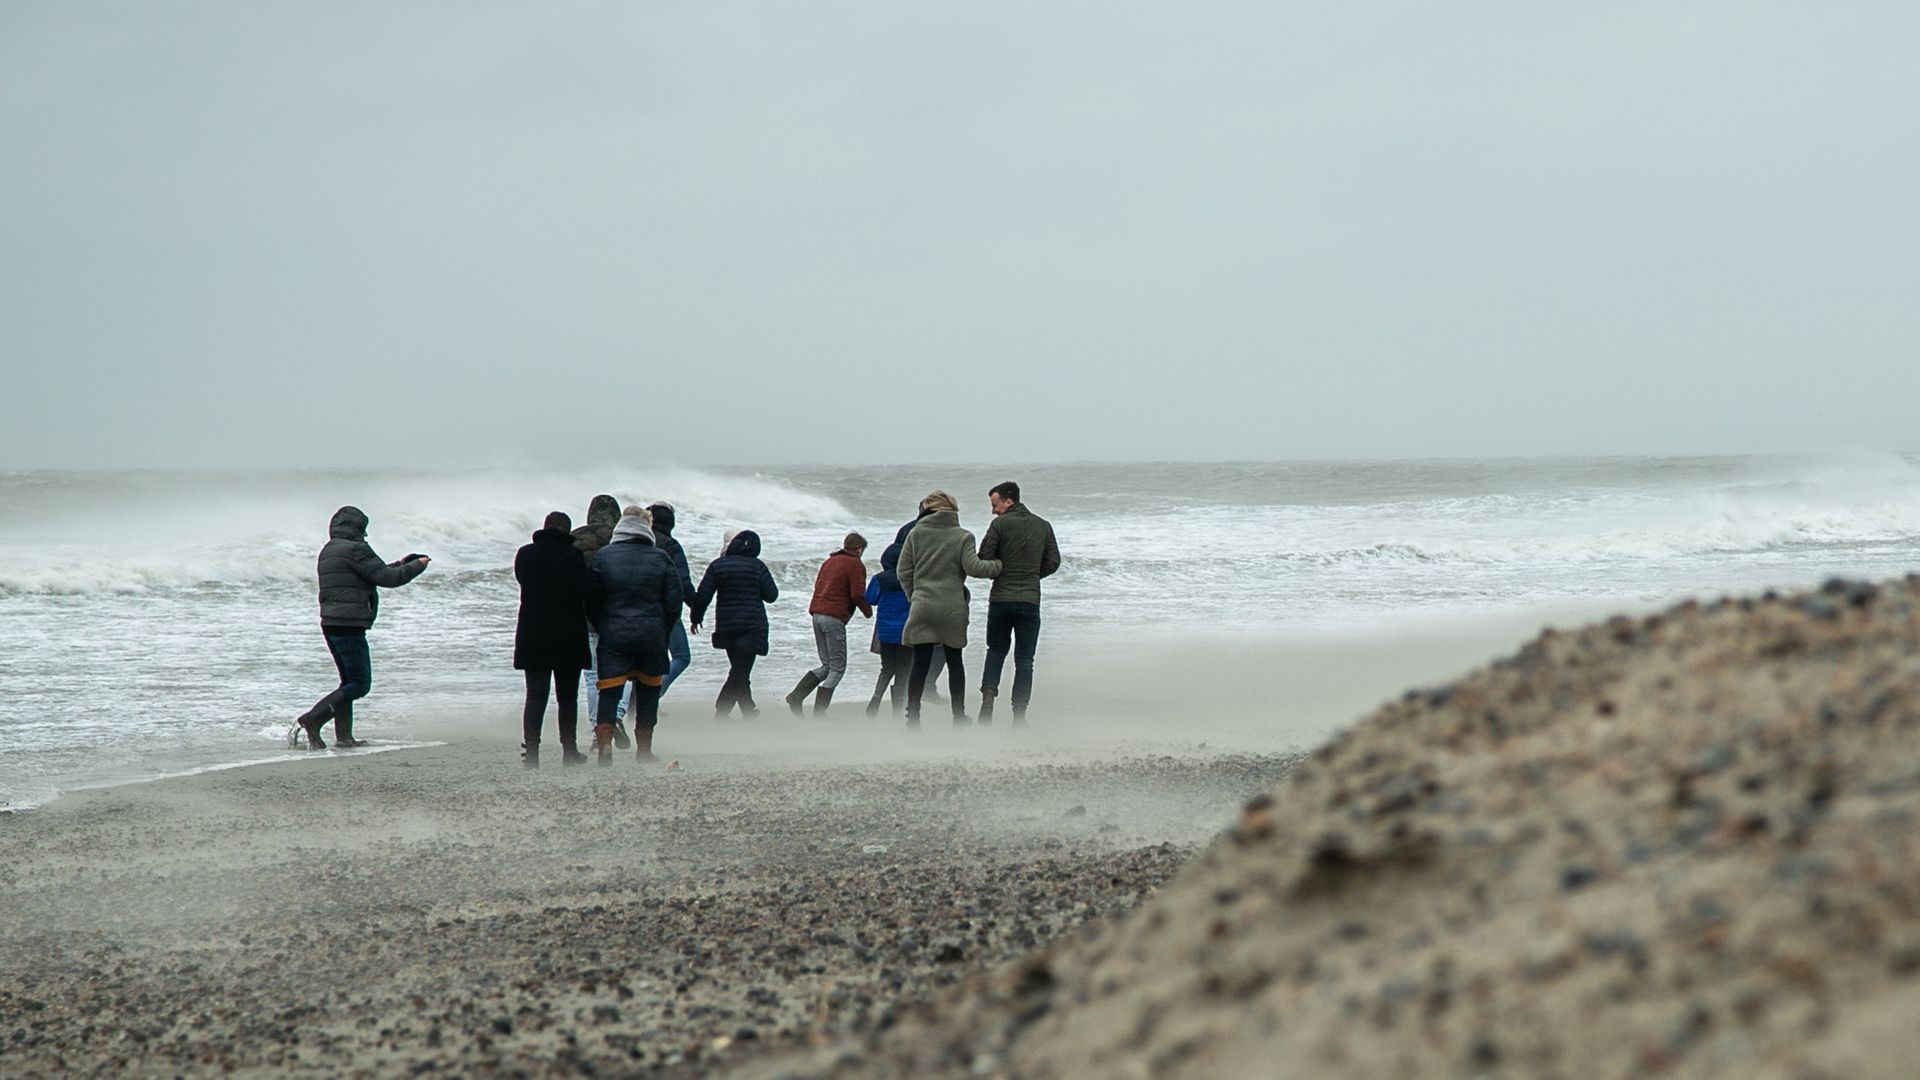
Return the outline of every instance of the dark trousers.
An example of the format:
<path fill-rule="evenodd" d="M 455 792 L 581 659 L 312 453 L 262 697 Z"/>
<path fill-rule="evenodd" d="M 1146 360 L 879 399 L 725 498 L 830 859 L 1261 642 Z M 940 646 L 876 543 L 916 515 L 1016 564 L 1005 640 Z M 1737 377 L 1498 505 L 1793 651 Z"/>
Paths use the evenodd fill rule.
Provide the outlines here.
<path fill-rule="evenodd" d="M 894 711 L 898 713 L 902 707 L 913 664 L 913 648 L 905 645 L 880 643 L 878 647 L 881 667 L 871 699 L 876 705 L 891 687 L 891 700 Z"/>
<path fill-rule="evenodd" d="M 318 701 L 308 715 L 317 718 L 320 725 L 333 720 L 337 738 L 352 738 L 353 702 L 367 695 L 371 687 L 371 663 L 367 637 L 363 634 L 329 634 L 324 636 L 340 677 L 339 687 Z"/>
<path fill-rule="evenodd" d="M 949 683 L 950 704 L 953 715 L 957 717 L 964 714 L 965 688 L 964 662 L 961 648 L 931 643 L 913 645 L 913 661 L 908 690 L 907 716 L 910 721 L 918 722 L 921 703 L 936 649 L 941 649 L 944 656 Z"/>
<path fill-rule="evenodd" d="M 632 681 L 632 712 L 635 733 L 650 731 L 657 725 L 659 701 L 662 687 L 659 681 L 650 682 L 637 678 Z M 617 725 L 619 705 L 628 684 L 624 682 L 598 690 L 597 724 Z"/>
<path fill-rule="evenodd" d="M 539 745 L 551 686 L 557 701 L 557 729 L 561 746 L 569 748 L 576 747 L 578 716 L 578 691 L 581 673 L 578 669 L 529 669 L 525 671 L 526 695 L 523 711 L 523 745 L 532 749 Z"/>
<path fill-rule="evenodd" d="M 1015 670 L 1011 701 L 1016 716 L 1025 713 L 1031 695 L 1033 663 L 1041 624 L 1039 604 L 1030 602 L 991 602 L 988 607 L 986 639 L 988 649 L 983 675 L 982 690 L 998 691 L 1002 671 L 1010 646 L 1013 653 Z"/>
<path fill-rule="evenodd" d="M 758 655 L 751 649 L 726 649 L 729 662 L 728 674 L 716 700 L 715 709 L 717 715 L 726 716 L 737 703 L 743 717 L 751 716 L 758 711 L 752 695 L 750 683 L 752 670 Z"/>

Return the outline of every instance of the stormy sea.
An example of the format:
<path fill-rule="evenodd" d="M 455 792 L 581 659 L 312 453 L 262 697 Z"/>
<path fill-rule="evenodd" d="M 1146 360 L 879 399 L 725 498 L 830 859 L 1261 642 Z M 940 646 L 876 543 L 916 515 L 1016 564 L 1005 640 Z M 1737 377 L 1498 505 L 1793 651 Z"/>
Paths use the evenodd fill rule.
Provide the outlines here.
<path fill-rule="evenodd" d="M 989 522 L 986 488 L 1006 478 L 1020 482 L 1029 508 L 1054 522 L 1065 564 L 1047 584 L 1043 650 L 1199 646 L 1222 640 L 1360 640 L 1473 619 L 1648 608 L 1682 596 L 1810 585 L 1831 576 L 1886 578 L 1920 568 L 1920 460 L 1863 452 L 1810 457 L 1582 458 L 1345 462 L 1062 464 L 1033 466 L 696 468 L 636 465 L 565 471 L 502 468 L 419 471 L 19 471 L 0 473 L 0 809 L 30 809 L 67 791 L 301 757 L 286 742 L 290 720 L 336 681 L 317 623 L 313 561 L 335 507 L 352 502 L 371 516 L 370 542 L 389 561 L 416 550 L 435 557 L 429 574 L 384 598 L 373 638 L 374 692 L 360 708 L 359 735 L 398 749 L 471 726 L 515 730 L 522 683 L 510 663 L 517 592 L 510 561 L 549 509 L 581 519 L 592 495 L 674 503 L 696 580 L 730 528 L 757 529 L 783 596 L 772 610 L 773 652 L 755 675 L 763 709 L 814 659 L 806 606 L 815 569 L 850 530 L 870 539 L 869 565 L 932 488 L 956 494 L 964 524 L 980 536 Z M 694 666 L 665 700 L 666 724 L 707 725 L 725 662 L 696 638 Z M 856 622 L 848 687 L 865 688 L 878 667 Z M 972 664 L 981 658 L 986 589 L 976 588 Z M 1173 661 L 1140 677 L 1178 682 L 1184 674 Z M 855 711 L 842 737 L 865 738 Z"/>

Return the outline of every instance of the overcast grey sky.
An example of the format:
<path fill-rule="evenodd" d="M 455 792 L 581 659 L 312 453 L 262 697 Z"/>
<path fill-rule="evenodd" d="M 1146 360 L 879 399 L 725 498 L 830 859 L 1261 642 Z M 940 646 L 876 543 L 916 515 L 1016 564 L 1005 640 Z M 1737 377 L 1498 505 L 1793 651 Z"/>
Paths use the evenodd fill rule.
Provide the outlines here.
<path fill-rule="evenodd" d="M 3 1 L 0 15 L 0 467 L 630 461 L 738 463 L 1734 452 L 1852 445 L 1911 450 L 1919 387 L 1920 6 L 1909 3 L 994 3 L 99 3 Z"/>

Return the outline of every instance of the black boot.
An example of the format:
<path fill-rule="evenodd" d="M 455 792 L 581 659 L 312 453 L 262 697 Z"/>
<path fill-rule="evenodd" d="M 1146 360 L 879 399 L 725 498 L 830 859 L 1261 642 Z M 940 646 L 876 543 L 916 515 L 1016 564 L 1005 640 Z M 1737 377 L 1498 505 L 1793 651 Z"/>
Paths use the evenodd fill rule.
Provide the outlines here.
<path fill-rule="evenodd" d="M 563 766 L 572 766 L 584 764 L 588 761 L 587 756 L 579 751 L 575 742 L 569 741 L 562 744 L 563 753 L 562 760 Z"/>
<path fill-rule="evenodd" d="M 982 698 L 979 713 L 979 724 L 984 725 L 991 725 L 993 721 L 994 707 L 994 701 L 998 690 L 991 688 L 983 688 L 981 692 Z"/>
<path fill-rule="evenodd" d="M 356 739 L 353 735 L 353 710 L 351 702 L 341 702 L 334 710 L 335 742 L 336 748 L 356 748 L 368 745 L 365 741 Z"/>
<path fill-rule="evenodd" d="M 819 717 L 827 711 L 834 694 L 834 688 L 821 687 L 817 692 L 814 701 L 814 717 Z"/>
<path fill-rule="evenodd" d="M 539 744 L 524 744 L 522 748 L 522 759 L 523 767 L 529 769 L 538 769 L 540 762 Z"/>
<path fill-rule="evenodd" d="M 344 691 L 337 690 L 321 698 L 312 708 L 298 718 L 297 722 L 307 735 L 309 748 L 315 750 L 327 749 L 327 745 L 321 735 L 321 729 L 329 720 L 333 719 L 336 705 L 344 698 Z"/>
<path fill-rule="evenodd" d="M 865 710 L 865 714 L 869 719 L 877 716 L 881 707 L 882 699 L 881 695 L 876 695 L 868 701 Z"/>
<path fill-rule="evenodd" d="M 808 695 L 814 691 L 821 681 L 820 677 L 810 670 L 799 680 L 794 689 L 785 699 L 794 716 L 799 717 L 803 716 L 803 704 Z"/>

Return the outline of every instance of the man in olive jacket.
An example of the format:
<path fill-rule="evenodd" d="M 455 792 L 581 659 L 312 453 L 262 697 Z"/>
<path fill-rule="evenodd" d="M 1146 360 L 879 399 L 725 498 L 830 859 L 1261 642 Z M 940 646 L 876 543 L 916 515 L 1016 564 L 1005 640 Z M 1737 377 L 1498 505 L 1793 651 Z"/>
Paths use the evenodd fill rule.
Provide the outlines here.
<path fill-rule="evenodd" d="M 1021 505 L 1019 485 L 1009 480 L 989 489 L 989 499 L 994 517 L 980 545 L 980 559 L 1001 561 L 1003 570 L 994 581 L 989 598 L 987 629 L 988 650 L 983 674 L 980 723 L 990 723 L 1004 663 L 1011 646 L 1015 667 L 1012 702 L 1016 726 L 1023 726 L 1032 688 L 1032 669 L 1040 627 L 1041 580 L 1060 568 L 1060 556 L 1052 525 Z"/>
<path fill-rule="evenodd" d="M 331 719 L 335 726 L 336 745 L 345 749 L 365 745 L 352 734 L 353 702 L 370 692 L 371 664 L 366 635 L 378 615 L 378 588 L 403 586 L 425 571 L 430 561 L 426 555 L 410 554 L 397 563 L 384 563 L 365 540 L 369 518 L 355 506 L 342 506 L 330 521 L 330 538 L 317 557 L 321 629 L 340 676 L 339 687 L 321 699 L 297 721 L 306 732 L 310 749 L 326 749 L 320 728 Z"/>

